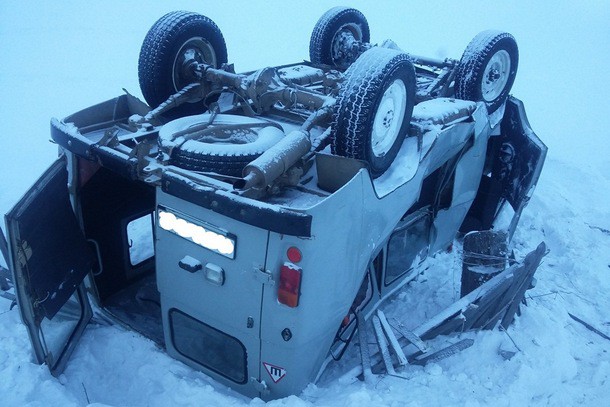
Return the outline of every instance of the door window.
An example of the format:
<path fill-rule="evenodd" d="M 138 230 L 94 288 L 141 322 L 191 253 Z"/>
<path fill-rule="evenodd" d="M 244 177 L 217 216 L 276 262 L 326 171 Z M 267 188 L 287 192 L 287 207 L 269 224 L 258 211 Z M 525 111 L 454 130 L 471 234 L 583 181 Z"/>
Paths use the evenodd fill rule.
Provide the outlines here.
<path fill-rule="evenodd" d="M 55 368 L 59 360 L 58 356 L 62 354 L 69 341 L 70 338 L 77 328 L 83 321 L 85 308 L 81 299 L 78 291 L 73 294 L 52 319 L 44 317 L 40 324 L 40 335 L 50 367 Z"/>
<path fill-rule="evenodd" d="M 246 383 L 247 375 L 247 365 L 245 348 L 239 340 L 196 319 L 176 309 L 172 309 L 169 313 L 170 318 L 171 336 L 173 344 L 177 351 L 186 357 L 237 383 L 242 384 Z"/>
<path fill-rule="evenodd" d="M 154 255 L 153 224 L 153 219 L 152 212 L 148 214 L 130 221 L 127 225 L 126 229 L 129 246 L 129 259 L 131 266 L 136 266 L 150 258 Z"/>
<path fill-rule="evenodd" d="M 411 269 L 425 258 L 429 242 L 430 216 L 427 214 L 419 215 L 398 228 L 392 235 L 388 243 L 386 269 L 384 284 L 388 286 Z"/>

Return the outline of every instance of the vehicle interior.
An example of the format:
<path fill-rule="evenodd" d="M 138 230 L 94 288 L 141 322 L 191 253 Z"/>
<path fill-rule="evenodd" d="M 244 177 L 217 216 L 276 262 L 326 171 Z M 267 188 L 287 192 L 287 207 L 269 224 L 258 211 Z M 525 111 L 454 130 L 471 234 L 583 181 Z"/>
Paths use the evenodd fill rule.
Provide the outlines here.
<path fill-rule="evenodd" d="M 97 258 L 93 274 L 99 304 L 124 323 L 158 343 L 163 345 L 163 335 L 159 294 L 156 287 L 153 230 L 155 199 L 154 187 L 122 177 L 101 166 L 82 188 L 80 192 L 80 203 L 85 236 Z"/>

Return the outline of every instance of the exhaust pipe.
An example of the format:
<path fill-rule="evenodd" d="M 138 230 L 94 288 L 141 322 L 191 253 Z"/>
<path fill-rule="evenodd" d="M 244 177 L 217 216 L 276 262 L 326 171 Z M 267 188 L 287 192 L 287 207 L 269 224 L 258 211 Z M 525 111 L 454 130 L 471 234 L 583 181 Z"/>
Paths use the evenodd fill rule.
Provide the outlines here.
<path fill-rule="evenodd" d="M 285 137 L 245 167 L 243 171 L 244 177 L 233 184 L 235 189 L 243 190 L 253 188 L 260 189 L 264 188 L 280 176 L 311 150 L 311 143 L 308 132 L 300 130 L 292 132 Z"/>

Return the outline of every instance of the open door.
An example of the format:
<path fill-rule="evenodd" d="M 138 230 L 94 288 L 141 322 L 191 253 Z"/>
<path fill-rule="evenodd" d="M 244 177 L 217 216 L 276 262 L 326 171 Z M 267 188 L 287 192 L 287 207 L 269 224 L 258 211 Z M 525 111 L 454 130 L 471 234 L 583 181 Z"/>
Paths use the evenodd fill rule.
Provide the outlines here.
<path fill-rule="evenodd" d="M 501 181 L 503 197 L 511 206 L 515 212 L 508 230 L 510 240 L 513 235 L 522 212 L 532 196 L 543 167 L 547 151 L 547 147 L 532 130 L 526 115 L 523 103 L 514 97 L 510 97 L 507 102 L 504 117 L 501 125 L 501 129 L 504 139 L 500 150 L 500 154 L 492 173 Z"/>
<path fill-rule="evenodd" d="M 68 179 L 65 157 L 61 157 L 51 166 L 5 217 L 9 251 L 8 262 L 13 274 L 16 296 L 22 319 L 27 328 L 37 361 L 47 364 L 52 374 L 56 376 L 62 372 L 69 357 L 93 314 L 84 288 L 83 279 L 89 272 L 93 263 L 93 257 L 70 204 L 67 185 Z"/>
<path fill-rule="evenodd" d="M 494 147 L 488 148 L 488 158 L 492 162 L 488 173 L 483 174 L 477 195 L 460 230 L 463 234 L 476 230 L 506 230 L 510 240 L 515 230 L 522 212 L 530 200 L 541 173 L 547 153 L 547 147 L 537 136 L 531 128 L 526 115 L 523 103 L 512 96 L 507 99 L 504 115 L 501 124 L 501 134 L 495 141 Z M 502 223 L 506 217 L 511 219 L 509 225 L 497 224 L 498 220 Z M 500 216 L 504 212 L 510 214 L 512 210 L 512 217 Z"/>

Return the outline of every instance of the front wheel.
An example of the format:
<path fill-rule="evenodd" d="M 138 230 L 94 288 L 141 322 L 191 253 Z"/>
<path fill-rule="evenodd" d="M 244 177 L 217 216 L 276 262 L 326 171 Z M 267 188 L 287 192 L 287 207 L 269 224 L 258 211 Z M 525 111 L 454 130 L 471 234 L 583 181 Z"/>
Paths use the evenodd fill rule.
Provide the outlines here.
<path fill-rule="evenodd" d="M 374 47 L 363 53 L 347 71 L 336 104 L 335 119 L 331 127 L 333 142 L 331 146 L 333 154 L 363 160 L 368 162 L 372 178 L 377 178 L 389 168 L 398 153 L 408 129 L 414 106 L 416 82 L 414 68 L 408 56 L 398 51 L 384 48 Z"/>
<path fill-rule="evenodd" d="M 471 41 L 464 52 L 457 69 L 455 84 L 455 96 L 460 99 L 475 101 L 483 101 L 486 105 L 489 113 L 496 111 L 506 100 L 515 79 L 518 65 L 518 48 L 514 37 L 509 33 L 491 30 L 480 33 Z"/>

